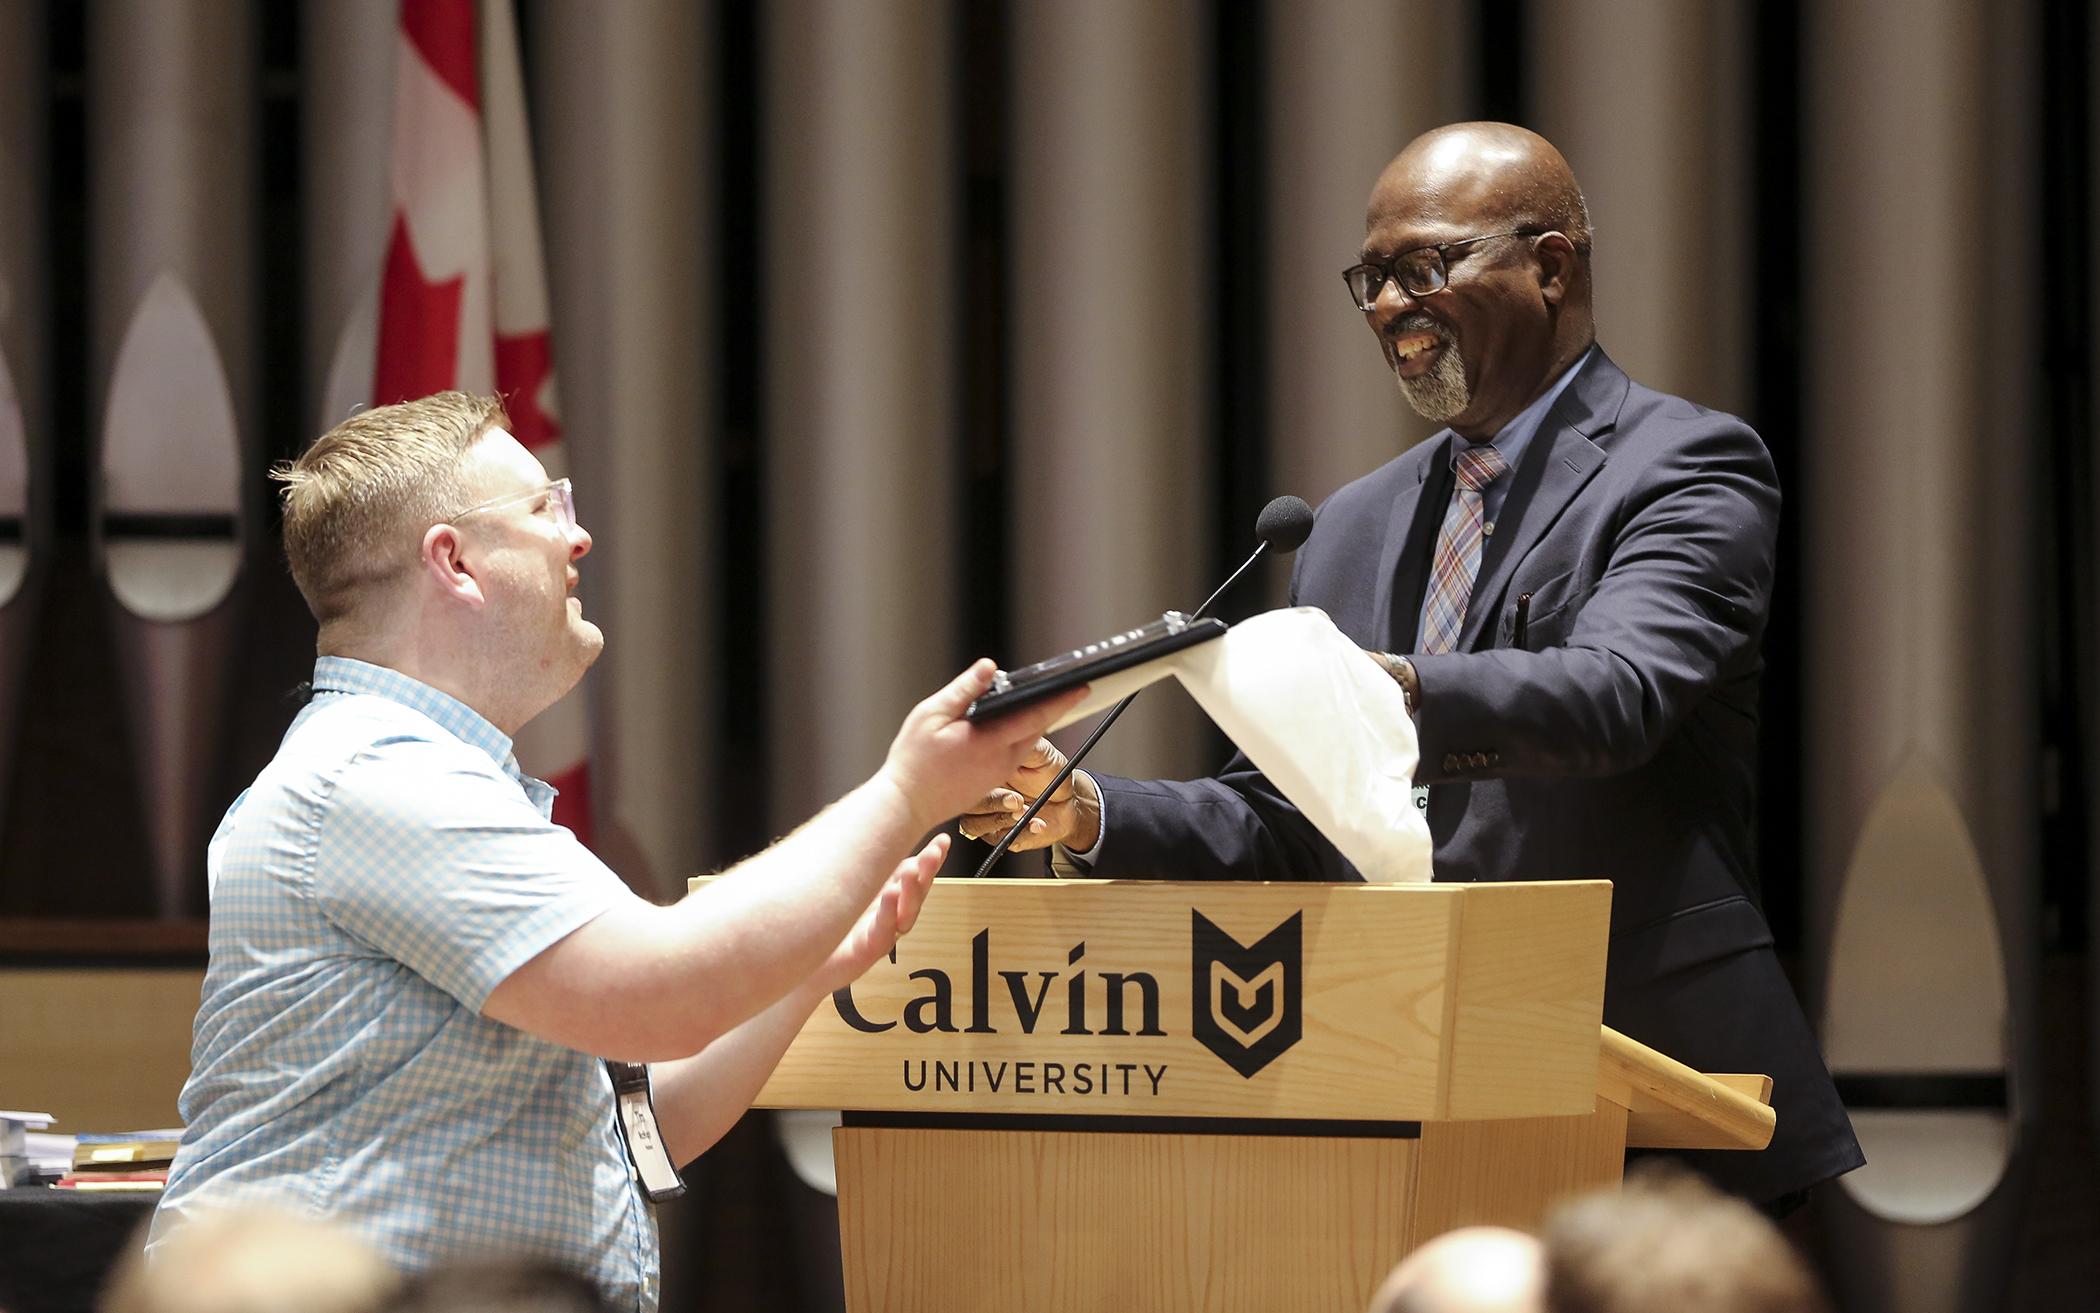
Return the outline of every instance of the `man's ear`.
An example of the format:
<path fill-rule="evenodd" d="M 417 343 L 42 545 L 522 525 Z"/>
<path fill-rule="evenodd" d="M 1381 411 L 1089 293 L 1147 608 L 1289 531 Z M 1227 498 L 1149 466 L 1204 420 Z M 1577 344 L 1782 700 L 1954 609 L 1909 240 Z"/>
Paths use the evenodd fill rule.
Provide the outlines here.
<path fill-rule="evenodd" d="M 1558 307 L 1565 303 L 1578 271 L 1579 256 L 1569 237 L 1558 231 L 1550 231 L 1538 236 L 1533 243 L 1539 266 L 1541 297 L 1550 305 Z"/>
<path fill-rule="evenodd" d="M 444 596 L 478 607 L 484 599 L 475 570 L 467 560 L 463 537 L 455 526 L 438 522 L 426 530 L 420 545 L 419 568 Z"/>

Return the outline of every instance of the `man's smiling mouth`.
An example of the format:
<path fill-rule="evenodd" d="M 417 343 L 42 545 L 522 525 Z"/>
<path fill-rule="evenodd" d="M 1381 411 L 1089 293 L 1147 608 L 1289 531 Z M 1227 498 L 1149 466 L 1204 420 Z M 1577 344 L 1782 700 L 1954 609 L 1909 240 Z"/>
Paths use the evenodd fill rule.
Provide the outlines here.
<path fill-rule="evenodd" d="M 1395 369 L 1403 379 L 1416 377 L 1427 371 L 1446 344 L 1436 332 L 1416 331 L 1393 339 L 1387 348 Z"/>

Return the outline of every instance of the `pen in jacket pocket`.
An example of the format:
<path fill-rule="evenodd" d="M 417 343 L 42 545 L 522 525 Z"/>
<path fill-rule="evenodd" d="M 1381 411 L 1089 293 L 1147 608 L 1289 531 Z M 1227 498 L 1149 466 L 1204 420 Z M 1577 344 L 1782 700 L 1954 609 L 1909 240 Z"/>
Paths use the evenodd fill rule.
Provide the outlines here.
<path fill-rule="evenodd" d="M 1528 613 L 1533 594 L 1527 592 L 1519 595 L 1516 603 L 1514 627 L 1514 645 L 1520 649 L 1527 647 Z"/>

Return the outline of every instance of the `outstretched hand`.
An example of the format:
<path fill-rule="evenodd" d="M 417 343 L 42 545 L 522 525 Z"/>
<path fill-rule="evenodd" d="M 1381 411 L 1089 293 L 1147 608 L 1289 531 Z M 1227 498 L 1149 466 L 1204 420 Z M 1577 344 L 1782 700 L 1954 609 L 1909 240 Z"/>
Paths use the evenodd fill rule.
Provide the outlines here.
<path fill-rule="evenodd" d="M 892 745 L 881 772 L 898 789 L 926 829 L 945 821 L 972 805 L 1021 767 L 1048 728 L 1086 695 L 1084 686 L 1042 699 L 993 720 L 972 723 L 962 718 L 969 705 L 991 687 L 994 665 L 982 659 L 910 711 Z"/>
<path fill-rule="evenodd" d="M 917 853 L 900 863 L 853 927 L 812 978 L 827 993 L 851 984 L 878 960 L 886 956 L 915 923 L 928 891 L 950 848 L 949 835 L 939 834 Z"/>

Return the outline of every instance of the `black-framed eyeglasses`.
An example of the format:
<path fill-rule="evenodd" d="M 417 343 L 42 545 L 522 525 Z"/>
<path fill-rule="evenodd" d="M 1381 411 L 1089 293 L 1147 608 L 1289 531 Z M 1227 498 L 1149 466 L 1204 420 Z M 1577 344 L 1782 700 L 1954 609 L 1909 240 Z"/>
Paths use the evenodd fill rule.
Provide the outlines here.
<path fill-rule="evenodd" d="M 1344 270 L 1342 275 L 1357 309 L 1370 312 L 1388 281 L 1396 281 L 1408 296 L 1419 299 L 1444 290 L 1448 285 L 1447 252 L 1478 243 L 1511 236 L 1539 236 L 1550 229 L 1520 228 L 1411 249 L 1377 263 L 1361 263 Z"/>

